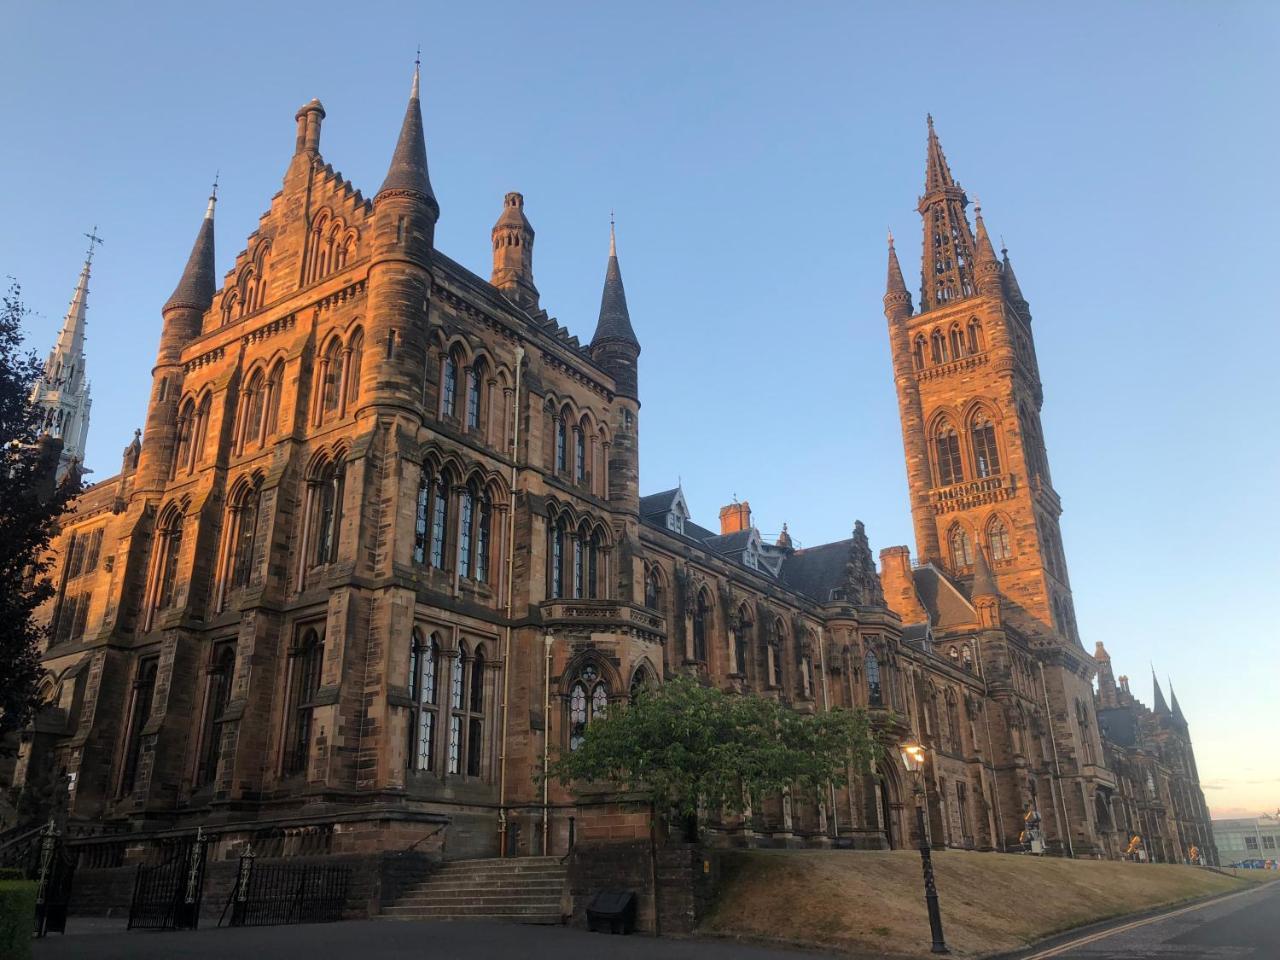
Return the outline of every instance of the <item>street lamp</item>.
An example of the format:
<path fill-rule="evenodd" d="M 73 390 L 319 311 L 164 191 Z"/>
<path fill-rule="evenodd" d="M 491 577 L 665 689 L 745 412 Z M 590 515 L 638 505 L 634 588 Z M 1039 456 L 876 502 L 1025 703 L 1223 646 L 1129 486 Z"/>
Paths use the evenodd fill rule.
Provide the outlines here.
<path fill-rule="evenodd" d="M 931 952 L 937 954 L 949 954 L 945 943 L 928 839 L 926 834 L 923 799 L 922 773 L 926 757 L 925 748 L 917 742 L 909 741 L 901 745 L 900 750 L 903 763 L 908 772 L 912 774 L 916 799 L 917 826 L 919 835 L 926 904 L 928 911 L 932 940 Z"/>

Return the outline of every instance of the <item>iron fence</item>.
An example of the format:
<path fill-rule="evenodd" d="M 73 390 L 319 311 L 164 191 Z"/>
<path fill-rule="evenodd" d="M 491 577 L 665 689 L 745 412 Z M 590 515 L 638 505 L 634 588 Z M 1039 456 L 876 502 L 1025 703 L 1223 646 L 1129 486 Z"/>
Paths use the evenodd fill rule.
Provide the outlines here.
<path fill-rule="evenodd" d="M 207 843 L 202 830 L 196 836 L 171 845 L 169 859 L 155 866 L 138 866 L 127 928 L 162 929 L 195 929 L 198 925 L 202 895 Z"/>
<path fill-rule="evenodd" d="M 236 879 L 226 906 L 219 921 L 220 926 L 230 909 L 230 926 L 254 926 L 330 922 L 340 920 L 346 903 L 351 874 L 351 867 L 319 865 L 258 864 L 252 851 L 248 851 L 240 858 Z"/>

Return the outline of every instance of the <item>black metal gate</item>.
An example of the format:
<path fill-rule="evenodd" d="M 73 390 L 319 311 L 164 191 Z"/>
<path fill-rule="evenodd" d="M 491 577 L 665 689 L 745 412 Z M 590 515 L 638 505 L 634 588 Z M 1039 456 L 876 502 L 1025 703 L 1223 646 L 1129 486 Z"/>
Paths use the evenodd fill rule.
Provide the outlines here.
<path fill-rule="evenodd" d="M 350 867 L 316 865 L 256 864 L 254 853 L 248 851 L 240 858 L 236 880 L 222 918 L 231 909 L 230 926 L 248 926 L 332 922 L 342 919 L 351 873 Z"/>
<path fill-rule="evenodd" d="M 70 851 L 51 820 L 41 831 L 37 880 L 36 917 L 36 935 L 42 937 L 49 932 L 65 933 L 66 917 L 78 855 L 76 851 Z"/>
<path fill-rule="evenodd" d="M 207 842 L 201 830 L 195 837 L 179 843 L 169 859 L 155 866 L 139 866 L 130 908 L 128 927 L 151 929 L 194 929 L 198 926 L 203 887 Z"/>

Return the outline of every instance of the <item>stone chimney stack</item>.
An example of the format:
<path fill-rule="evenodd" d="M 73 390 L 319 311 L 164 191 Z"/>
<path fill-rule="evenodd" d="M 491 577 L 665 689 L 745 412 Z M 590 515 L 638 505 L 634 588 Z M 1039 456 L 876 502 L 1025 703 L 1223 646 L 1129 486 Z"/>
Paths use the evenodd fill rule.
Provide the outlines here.
<path fill-rule="evenodd" d="M 751 513 L 749 502 L 744 500 L 740 502 L 736 501 L 721 508 L 719 513 L 721 530 L 721 535 L 727 535 L 751 528 Z"/>
<path fill-rule="evenodd" d="M 909 548 L 904 545 L 884 548 L 880 552 L 881 569 L 880 578 L 886 604 L 907 624 L 924 622 L 927 618 L 926 612 L 921 605 L 916 592 L 912 574 Z"/>

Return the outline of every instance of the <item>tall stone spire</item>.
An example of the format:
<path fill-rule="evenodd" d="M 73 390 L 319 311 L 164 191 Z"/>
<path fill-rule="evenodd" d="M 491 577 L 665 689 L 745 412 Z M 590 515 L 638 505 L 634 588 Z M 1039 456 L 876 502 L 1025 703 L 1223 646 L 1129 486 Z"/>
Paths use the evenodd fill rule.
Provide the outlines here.
<path fill-rule="evenodd" d="M 1170 688 L 1171 710 L 1172 716 L 1175 721 L 1184 726 L 1186 725 L 1186 719 L 1181 709 L 1172 684 L 1171 679 L 1169 682 Z"/>
<path fill-rule="evenodd" d="M 420 102 L 420 63 L 416 62 L 410 94 L 399 136 L 387 174 L 375 198 L 391 193 L 414 195 L 433 210 L 433 220 L 438 218 L 439 207 L 430 183 Z"/>
<path fill-rule="evenodd" d="M 620 390 L 635 398 L 638 392 L 636 361 L 640 352 L 640 347 L 631 323 L 616 248 L 615 225 L 611 214 L 610 227 L 610 247 L 598 321 L 590 346 L 593 358 L 613 374 Z"/>
<path fill-rule="evenodd" d="M 977 291 L 974 269 L 974 241 L 965 213 L 968 200 L 963 190 L 953 178 L 934 128 L 932 117 L 928 117 L 928 128 L 925 191 L 917 206 L 922 216 L 924 236 L 920 312 L 974 295 Z"/>
<path fill-rule="evenodd" d="M 911 296 L 905 282 L 895 247 L 893 235 L 891 229 L 888 234 L 888 264 L 886 288 L 884 302 L 887 312 L 893 307 L 898 307 L 905 304 L 905 315 L 909 316 L 912 309 Z"/>
<path fill-rule="evenodd" d="M 976 283 L 979 291 L 985 294 L 999 296 L 1003 291 L 1000 263 L 997 258 L 982 215 L 980 202 L 975 200 L 975 211 L 976 249 L 974 269 Z"/>
<path fill-rule="evenodd" d="M 86 375 L 84 349 L 87 314 L 88 288 L 95 246 L 101 243 L 95 228 L 89 237 L 89 248 L 58 337 L 46 361 L 42 375 L 33 388 L 31 398 L 33 404 L 43 409 L 42 432 L 63 440 L 56 478 L 59 482 L 72 464 L 83 462 L 91 407 L 90 388 Z"/>
<path fill-rule="evenodd" d="M 210 307 L 216 288 L 215 274 L 214 213 L 216 202 L 216 183 L 209 198 L 207 208 L 190 255 L 178 284 L 161 312 L 166 313 L 175 308 L 190 308 L 203 312 Z"/>

